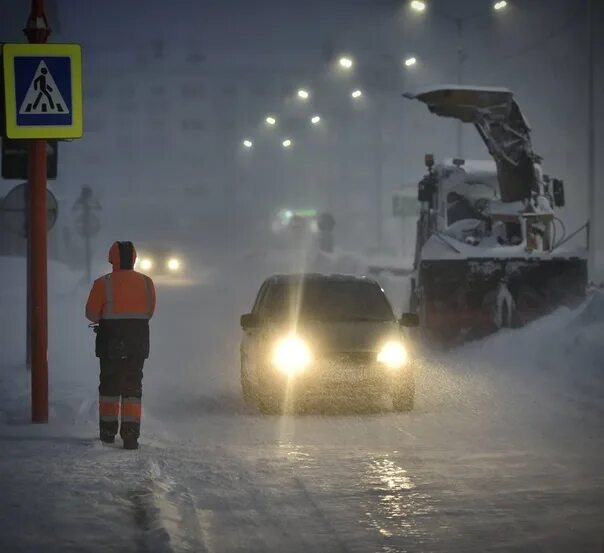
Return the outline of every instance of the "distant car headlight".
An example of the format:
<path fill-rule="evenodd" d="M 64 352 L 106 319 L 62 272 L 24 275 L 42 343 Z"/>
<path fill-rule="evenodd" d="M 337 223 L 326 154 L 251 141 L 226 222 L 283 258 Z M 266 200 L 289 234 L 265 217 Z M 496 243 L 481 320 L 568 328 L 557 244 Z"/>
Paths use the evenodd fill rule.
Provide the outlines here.
<path fill-rule="evenodd" d="M 167 262 L 167 268 L 171 271 L 175 272 L 181 269 L 181 261 L 177 258 L 170 258 Z"/>
<path fill-rule="evenodd" d="M 275 345 L 273 350 L 272 361 L 275 367 L 279 370 L 289 375 L 293 375 L 306 369 L 313 359 L 309 348 L 305 342 L 300 338 L 296 336 L 288 336 L 279 340 Z"/>
<path fill-rule="evenodd" d="M 143 258 L 140 262 L 140 266 L 142 270 L 150 270 L 153 266 L 153 262 L 151 259 L 147 258 Z"/>
<path fill-rule="evenodd" d="M 388 368 L 393 369 L 400 369 L 407 361 L 408 356 L 406 348 L 401 342 L 396 341 L 386 342 L 377 355 L 377 361 Z"/>

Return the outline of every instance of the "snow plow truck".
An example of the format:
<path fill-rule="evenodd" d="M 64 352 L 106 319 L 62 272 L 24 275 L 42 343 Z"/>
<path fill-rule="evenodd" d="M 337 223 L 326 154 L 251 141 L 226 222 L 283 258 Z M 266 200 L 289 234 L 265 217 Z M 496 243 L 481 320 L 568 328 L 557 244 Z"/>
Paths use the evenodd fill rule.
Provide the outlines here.
<path fill-rule="evenodd" d="M 587 256 L 584 247 L 567 248 L 570 239 L 577 237 L 588 225 L 568 234 L 556 211 L 565 204 L 564 181 L 543 174 L 540 157 L 533 151 L 529 126 L 510 90 L 499 88 L 471 88 L 444 85 L 404 96 L 424 102 L 432 113 L 474 125 L 493 159 L 485 162 L 451 158 L 435 165 L 433 155 L 426 155 L 427 173 L 417 185 L 420 206 L 409 310 L 419 315 L 422 335 L 431 343 L 448 345 L 485 336 L 505 327 L 520 327 L 560 306 L 577 304 L 585 297 L 587 282 Z"/>

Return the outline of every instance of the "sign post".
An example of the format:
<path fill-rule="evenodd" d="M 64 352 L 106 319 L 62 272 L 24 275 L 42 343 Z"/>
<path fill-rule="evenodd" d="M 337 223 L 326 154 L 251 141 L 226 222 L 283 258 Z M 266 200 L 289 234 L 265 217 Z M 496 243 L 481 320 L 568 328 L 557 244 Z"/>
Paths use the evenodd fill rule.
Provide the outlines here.
<path fill-rule="evenodd" d="M 79 45 L 45 44 L 51 31 L 45 16 L 43 0 L 32 0 L 31 11 L 24 30 L 30 44 L 3 44 L 5 114 L 5 136 L 12 139 L 29 139 L 29 214 L 28 301 L 31 319 L 31 402 L 33 422 L 44 423 L 48 421 L 48 371 L 47 352 L 48 348 L 47 301 L 47 197 L 46 189 L 47 167 L 46 138 L 79 138 L 82 134 L 81 55 Z"/>
<path fill-rule="evenodd" d="M 98 233 L 100 229 L 100 223 L 95 213 L 101 210 L 99 202 L 95 199 L 91 188 L 83 185 L 80 196 L 74 205 L 73 209 L 81 212 L 76 221 L 76 231 L 84 238 L 85 244 L 85 260 L 86 272 L 85 276 L 88 283 L 91 281 L 91 244 L 90 239 Z"/>

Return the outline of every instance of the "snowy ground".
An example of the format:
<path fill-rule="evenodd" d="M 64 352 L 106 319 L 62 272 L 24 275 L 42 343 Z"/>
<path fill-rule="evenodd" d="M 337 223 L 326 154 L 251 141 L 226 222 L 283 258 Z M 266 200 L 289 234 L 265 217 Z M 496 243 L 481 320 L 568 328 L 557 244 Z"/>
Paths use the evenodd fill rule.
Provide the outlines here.
<path fill-rule="evenodd" d="M 417 409 L 409 414 L 375 412 L 325 416 L 314 414 L 283 417 L 264 417 L 240 402 L 238 378 L 238 316 L 249 309 L 262 276 L 272 271 L 296 269 L 280 256 L 252 251 L 216 261 L 194 285 L 158 287 L 158 317 L 152 322 L 152 356 L 145 368 L 143 433 L 140 451 L 129 452 L 97 443 L 96 400 L 97 370 L 90 333 L 82 316 L 86 292 L 77 277 L 58 265 L 51 266 L 51 422 L 47 425 L 29 425 L 28 380 L 22 361 L 23 301 L 22 264 L 3 257 L 0 296 L 2 319 L 0 382 L 0 552 L 120 551 L 161 552 L 342 551 L 358 552 L 449 551 L 553 551 L 602 552 L 604 545 L 604 342 L 604 296 L 596 295 L 578 311 L 560 311 L 530 327 L 501 334 L 446 354 L 426 356 L 419 379 Z"/>

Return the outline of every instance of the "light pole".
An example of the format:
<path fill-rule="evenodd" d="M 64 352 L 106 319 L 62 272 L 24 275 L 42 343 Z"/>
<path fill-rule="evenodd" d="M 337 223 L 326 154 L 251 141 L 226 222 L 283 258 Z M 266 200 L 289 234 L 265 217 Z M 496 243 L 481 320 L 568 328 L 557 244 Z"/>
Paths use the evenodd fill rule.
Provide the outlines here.
<path fill-rule="evenodd" d="M 588 146 L 588 181 L 589 223 L 588 246 L 588 270 L 592 279 L 595 275 L 596 263 L 596 213 L 597 209 L 596 202 L 595 171 L 595 108 L 594 85 L 595 61 L 595 12 L 593 0 L 588 0 L 588 104 L 587 108 L 588 122 L 588 134 L 587 138 Z"/>
<path fill-rule="evenodd" d="M 442 18 L 451 22 L 455 25 L 457 46 L 457 73 L 456 77 L 457 85 L 462 86 L 464 79 L 464 63 L 467 58 L 464 45 L 465 39 L 465 23 L 472 20 L 481 19 L 488 16 L 484 13 L 478 13 L 464 17 L 453 15 L 436 9 L 433 11 Z M 457 121 L 457 157 L 463 158 L 463 122 Z M 424 13 L 428 7 L 428 2 L 424 1 L 414 0 L 409 3 L 410 9 L 417 13 Z M 503 11 L 507 6 L 506 0 L 501 0 L 493 4 L 492 9 L 497 12 Z"/>
<path fill-rule="evenodd" d="M 374 94 L 369 94 L 370 101 L 374 107 L 373 112 L 374 119 L 372 126 L 374 130 L 374 162 L 375 180 L 374 197 L 376 241 L 378 248 L 382 248 L 383 240 L 384 214 L 383 197 L 383 175 L 384 149 L 383 130 L 385 117 L 384 104 L 384 91 L 378 88 Z M 383 56 L 381 64 L 373 69 L 375 83 L 384 83 L 385 88 L 388 82 L 393 83 L 393 87 L 400 86 L 404 89 L 405 76 L 406 72 L 414 68 L 418 62 L 417 56 L 408 55 L 402 59 L 396 59 L 391 56 Z M 361 89 L 354 89 L 351 94 L 352 101 L 358 102 L 363 99 L 364 94 Z M 350 66 L 352 67 L 354 60 L 350 59 Z M 396 80 L 388 79 L 389 74 Z"/>

